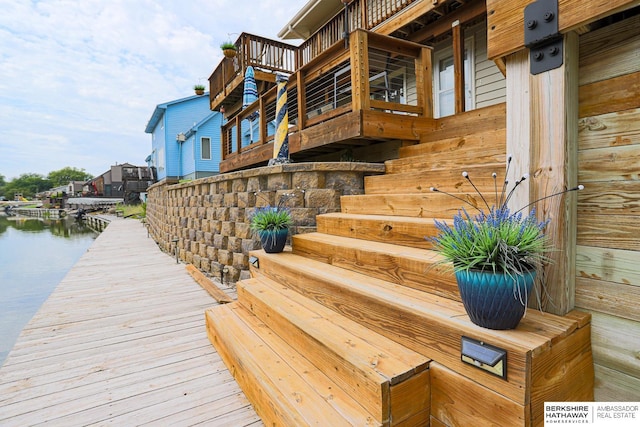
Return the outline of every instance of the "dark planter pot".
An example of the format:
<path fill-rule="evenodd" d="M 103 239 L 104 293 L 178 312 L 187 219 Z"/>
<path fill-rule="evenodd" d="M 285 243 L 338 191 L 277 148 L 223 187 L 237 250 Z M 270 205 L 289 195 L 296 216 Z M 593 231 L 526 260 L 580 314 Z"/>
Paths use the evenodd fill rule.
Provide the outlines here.
<path fill-rule="evenodd" d="M 288 229 L 280 229 L 282 230 L 264 231 L 260 231 L 258 232 L 261 242 L 263 248 L 265 252 L 270 253 L 278 253 L 283 251 L 288 235 Z"/>
<path fill-rule="evenodd" d="M 535 271 L 530 271 L 525 274 L 512 277 L 504 273 L 498 273 L 471 270 L 467 271 L 459 271 L 455 273 L 462 301 L 471 321 L 478 326 L 498 330 L 515 329 L 524 315 L 535 277 Z"/>

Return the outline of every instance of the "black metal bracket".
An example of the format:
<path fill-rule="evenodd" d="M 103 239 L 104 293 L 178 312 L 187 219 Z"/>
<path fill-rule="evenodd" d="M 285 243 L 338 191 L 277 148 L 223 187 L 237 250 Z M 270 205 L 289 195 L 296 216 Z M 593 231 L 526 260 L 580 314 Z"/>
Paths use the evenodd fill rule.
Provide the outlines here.
<path fill-rule="evenodd" d="M 530 49 L 530 72 L 534 75 L 560 67 L 563 63 L 563 36 L 559 33 L 558 20 L 558 0 L 538 0 L 524 7 L 524 38 L 525 46 Z"/>

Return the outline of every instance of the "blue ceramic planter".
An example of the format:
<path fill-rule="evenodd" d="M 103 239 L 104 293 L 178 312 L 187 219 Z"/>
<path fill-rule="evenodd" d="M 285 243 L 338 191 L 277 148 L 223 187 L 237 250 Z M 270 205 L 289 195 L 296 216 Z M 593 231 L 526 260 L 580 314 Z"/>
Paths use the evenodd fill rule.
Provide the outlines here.
<path fill-rule="evenodd" d="M 283 251 L 288 235 L 288 228 L 283 229 L 270 231 L 258 231 L 261 242 L 263 248 L 265 252 L 270 253 L 278 253 Z"/>
<path fill-rule="evenodd" d="M 478 326 L 496 330 L 515 329 L 525 313 L 527 301 L 530 295 L 535 277 L 535 271 L 530 271 L 525 274 L 512 277 L 504 273 L 498 273 L 471 270 L 467 271 L 459 271 L 455 273 L 462 301 L 471 321 Z"/>

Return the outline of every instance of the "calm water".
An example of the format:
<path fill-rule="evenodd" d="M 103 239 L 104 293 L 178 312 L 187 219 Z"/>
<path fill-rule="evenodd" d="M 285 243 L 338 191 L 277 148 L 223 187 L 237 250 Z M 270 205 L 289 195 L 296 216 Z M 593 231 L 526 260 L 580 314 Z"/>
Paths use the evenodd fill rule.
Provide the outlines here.
<path fill-rule="evenodd" d="M 64 220 L 48 220 L 0 215 L 0 366 L 4 361 L 22 329 L 29 321 L 70 269 L 86 251 L 93 242 L 97 234 L 71 218 Z"/>

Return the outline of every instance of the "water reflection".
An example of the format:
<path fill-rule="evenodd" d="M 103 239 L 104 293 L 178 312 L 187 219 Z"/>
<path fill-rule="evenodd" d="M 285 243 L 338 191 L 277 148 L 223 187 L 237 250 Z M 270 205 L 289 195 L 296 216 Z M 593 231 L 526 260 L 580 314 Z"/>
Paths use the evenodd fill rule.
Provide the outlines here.
<path fill-rule="evenodd" d="M 26 232 L 37 232 L 47 231 L 54 236 L 66 238 L 73 238 L 76 236 L 82 236 L 88 234 L 94 234 L 94 232 L 81 221 L 77 221 L 73 218 L 69 217 L 62 219 L 50 219 L 26 217 L 14 216 L 8 217 L 0 215 L 0 236 L 8 227 L 12 227 L 18 230 Z"/>

